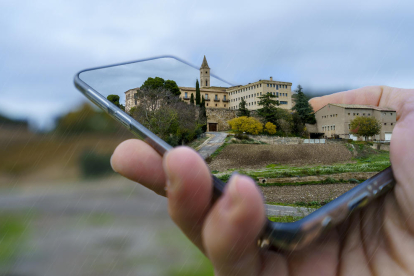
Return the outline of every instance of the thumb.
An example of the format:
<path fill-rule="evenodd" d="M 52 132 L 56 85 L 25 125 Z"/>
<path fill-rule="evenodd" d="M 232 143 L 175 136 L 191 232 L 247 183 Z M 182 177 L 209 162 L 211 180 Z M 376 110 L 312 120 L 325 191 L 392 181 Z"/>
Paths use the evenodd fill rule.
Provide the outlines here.
<path fill-rule="evenodd" d="M 255 183 L 248 177 L 239 175 L 235 175 L 230 180 L 223 195 L 217 203 L 213 207 L 205 222 L 203 232 L 204 245 L 208 255 L 215 269 L 216 275 L 258 275 L 261 265 L 257 240 L 265 223 L 265 211 L 262 197 Z"/>

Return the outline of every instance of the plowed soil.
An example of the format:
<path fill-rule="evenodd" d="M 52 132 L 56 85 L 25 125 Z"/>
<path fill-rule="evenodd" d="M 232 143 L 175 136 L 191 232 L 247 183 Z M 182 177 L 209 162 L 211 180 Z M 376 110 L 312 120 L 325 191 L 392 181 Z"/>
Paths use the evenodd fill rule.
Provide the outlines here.
<path fill-rule="evenodd" d="M 318 202 L 335 199 L 337 197 L 356 186 L 358 184 L 325 184 L 323 185 L 311 185 L 289 186 L 280 186 L 260 187 L 264 196 L 266 202 L 288 203 L 307 202 L 318 201 Z"/>
<path fill-rule="evenodd" d="M 231 144 L 226 146 L 223 150 L 209 165 L 211 170 L 223 171 L 236 168 L 251 169 L 255 169 L 262 168 L 270 164 L 294 165 L 298 166 L 303 165 L 317 165 L 330 164 L 348 161 L 352 158 L 352 154 L 344 145 L 338 144 L 331 144 L 315 145 L 309 144 L 287 145 L 261 145 Z"/>

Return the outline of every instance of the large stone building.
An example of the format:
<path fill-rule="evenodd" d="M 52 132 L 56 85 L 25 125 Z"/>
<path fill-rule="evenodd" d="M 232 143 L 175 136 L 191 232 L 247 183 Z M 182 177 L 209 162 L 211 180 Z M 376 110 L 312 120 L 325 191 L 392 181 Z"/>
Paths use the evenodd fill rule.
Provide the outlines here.
<path fill-rule="evenodd" d="M 207 108 L 223 108 L 231 110 L 238 110 L 242 98 L 246 101 L 248 110 L 255 110 L 261 107 L 258 105 L 259 97 L 267 93 L 272 93 L 280 103 L 280 108 L 288 109 L 292 109 L 292 93 L 291 89 L 292 83 L 279 81 L 275 81 L 271 76 L 269 80 L 260 80 L 256 82 L 245 85 L 239 85 L 231 87 L 216 87 L 210 86 L 210 66 L 209 68 L 205 55 L 200 70 L 200 95 L 205 98 Z M 189 87 L 180 87 L 181 93 L 181 98 L 189 102 L 192 93 L 195 98 L 195 88 Z"/>
<path fill-rule="evenodd" d="M 396 122 L 396 111 L 389 108 L 366 105 L 333 104 L 328 104 L 315 112 L 317 132 L 327 138 L 336 137 L 347 139 L 357 139 L 357 137 L 350 132 L 350 123 L 356 116 L 373 117 L 377 119 L 381 124 L 381 133 L 371 138 L 376 140 L 387 141 L 391 140 L 392 132 Z"/>
<path fill-rule="evenodd" d="M 200 96 L 204 98 L 207 109 L 213 109 L 207 113 L 207 131 L 219 131 L 228 130 L 229 126 L 224 121 L 235 117 L 235 112 L 238 108 L 242 98 L 246 101 L 248 110 L 256 110 L 260 108 L 258 102 L 260 101 L 259 97 L 267 93 L 271 93 L 276 96 L 275 100 L 279 100 L 280 108 L 287 109 L 292 109 L 292 93 L 291 89 L 292 83 L 279 81 L 275 81 L 271 76 L 269 80 L 261 80 L 245 85 L 239 85 L 231 87 L 221 87 L 211 86 L 210 77 L 210 68 L 204 55 L 202 64 L 200 68 Z M 127 112 L 133 107 L 138 104 L 134 96 L 138 88 L 125 91 L 125 109 Z M 196 98 L 196 87 L 180 87 L 180 98 L 189 103 L 191 98 L 191 93 Z M 217 110 L 224 110 L 219 112 Z"/>

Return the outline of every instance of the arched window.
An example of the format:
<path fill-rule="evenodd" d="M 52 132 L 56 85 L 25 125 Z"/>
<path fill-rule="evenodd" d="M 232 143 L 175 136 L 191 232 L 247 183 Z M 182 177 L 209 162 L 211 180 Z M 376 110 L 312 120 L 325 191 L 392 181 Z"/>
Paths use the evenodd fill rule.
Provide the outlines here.
<path fill-rule="evenodd" d="M 208 86 L 208 81 L 206 79 L 206 86 Z"/>

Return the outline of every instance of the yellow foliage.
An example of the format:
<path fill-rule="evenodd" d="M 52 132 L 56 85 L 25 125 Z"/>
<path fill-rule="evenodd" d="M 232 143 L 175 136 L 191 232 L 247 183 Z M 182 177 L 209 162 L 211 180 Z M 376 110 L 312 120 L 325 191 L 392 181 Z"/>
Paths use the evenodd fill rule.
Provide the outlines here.
<path fill-rule="evenodd" d="M 239 132 L 245 132 L 251 134 L 256 135 L 263 131 L 263 124 L 257 119 L 252 117 L 240 116 L 242 117 L 235 118 L 229 121 L 228 122 L 232 129 Z"/>
<path fill-rule="evenodd" d="M 267 122 L 265 125 L 265 130 L 268 134 L 272 134 L 271 135 L 276 133 L 276 126 L 272 123 L 271 122 Z"/>

